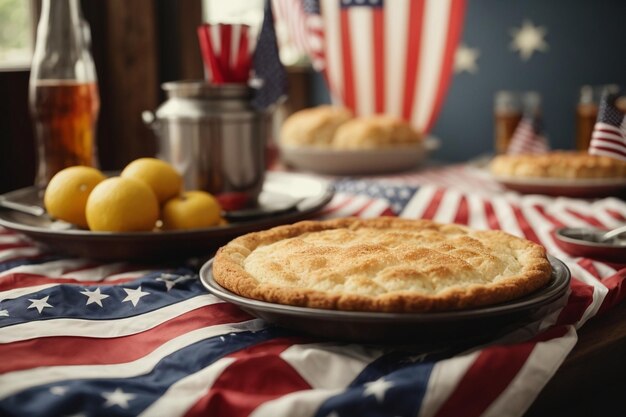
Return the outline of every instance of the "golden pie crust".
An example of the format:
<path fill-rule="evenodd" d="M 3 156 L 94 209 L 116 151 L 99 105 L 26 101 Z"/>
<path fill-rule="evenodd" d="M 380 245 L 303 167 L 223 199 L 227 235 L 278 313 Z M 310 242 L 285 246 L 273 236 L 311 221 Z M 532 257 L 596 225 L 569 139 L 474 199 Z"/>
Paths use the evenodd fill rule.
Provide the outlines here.
<path fill-rule="evenodd" d="M 561 151 L 553 151 L 545 154 L 529 155 L 500 155 L 493 159 L 490 165 L 491 172 L 496 176 L 526 178 L 552 178 L 575 179 L 608 178 L 626 178 L 626 162 L 603 156 L 593 155 L 583 152 Z"/>
<path fill-rule="evenodd" d="M 458 310 L 504 302 L 526 295 L 546 285 L 551 278 L 551 267 L 542 246 L 500 231 L 476 231 L 460 225 L 444 225 L 429 221 L 383 217 L 372 219 L 345 218 L 323 221 L 306 221 L 240 236 L 218 250 L 213 265 L 213 276 L 220 285 L 238 295 L 267 302 L 323 309 L 380 312 L 424 312 Z"/>

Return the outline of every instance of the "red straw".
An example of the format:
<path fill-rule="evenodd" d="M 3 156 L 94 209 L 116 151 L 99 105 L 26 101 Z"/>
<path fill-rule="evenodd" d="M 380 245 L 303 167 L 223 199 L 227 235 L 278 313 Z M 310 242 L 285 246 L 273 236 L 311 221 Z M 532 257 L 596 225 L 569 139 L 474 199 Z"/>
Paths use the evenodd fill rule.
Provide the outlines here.
<path fill-rule="evenodd" d="M 235 59 L 235 63 L 233 73 L 235 80 L 233 81 L 242 82 L 248 81 L 251 63 L 251 55 L 249 49 L 249 27 L 245 25 L 241 29 L 240 41 L 237 50 L 237 55 Z"/>
<path fill-rule="evenodd" d="M 224 77 L 220 69 L 211 44 L 210 25 L 204 24 L 197 28 L 197 32 L 203 60 L 206 70 L 211 73 L 212 82 L 216 84 L 220 84 L 224 83 Z"/>
<path fill-rule="evenodd" d="M 210 75 L 211 81 L 216 84 L 228 82 L 245 83 L 249 79 L 251 64 L 251 53 L 250 49 L 251 41 L 249 38 L 249 26 L 241 24 L 220 24 L 216 25 L 204 24 L 199 26 L 197 31 L 203 59 L 207 71 Z M 219 53 L 216 53 L 216 46 L 219 47 Z"/>
<path fill-rule="evenodd" d="M 231 46 L 232 34 L 232 25 L 224 24 L 219 24 L 218 27 L 220 35 L 220 54 L 219 58 L 218 63 L 223 71 L 222 73 L 227 81 L 232 81 L 231 73 L 230 68 Z"/>

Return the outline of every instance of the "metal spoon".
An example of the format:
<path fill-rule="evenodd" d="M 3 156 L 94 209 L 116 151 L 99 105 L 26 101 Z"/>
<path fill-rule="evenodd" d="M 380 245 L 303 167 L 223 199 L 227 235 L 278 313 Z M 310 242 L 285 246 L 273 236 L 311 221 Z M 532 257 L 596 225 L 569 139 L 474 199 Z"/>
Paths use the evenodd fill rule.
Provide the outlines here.
<path fill-rule="evenodd" d="M 624 233 L 626 233 L 626 225 L 625 225 L 618 227 L 607 232 L 597 237 L 598 241 L 602 243 L 606 242 Z"/>
<path fill-rule="evenodd" d="M 4 197 L 0 196 L 0 207 L 3 207 L 17 211 L 35 216 L 42 216 L 46 213 L 44 208 L 34 205 L 26 204 L 8 200 Z"/>

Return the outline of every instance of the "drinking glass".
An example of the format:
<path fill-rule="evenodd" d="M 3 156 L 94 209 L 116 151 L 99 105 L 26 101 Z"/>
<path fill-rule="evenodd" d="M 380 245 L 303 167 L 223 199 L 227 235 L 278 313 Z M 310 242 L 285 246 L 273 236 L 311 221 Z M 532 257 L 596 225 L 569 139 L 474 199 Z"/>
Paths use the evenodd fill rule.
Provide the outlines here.
<path fill-rule="evenodd" d="M 502 154 L 506 153 L 513 135 L 519 123 L 524 115 L 538 115 L 541 111 L 541 95 L 535 91 L 520 91 L 503 90 L 496 92 L 494 98 L 494 146 L 496 154 Z"/>
<path fill-rule="evenodd" d="M 580 89 L 579 99 L 576 110 L 576 149 L 583 151 L 588 150 L 594 128 L 597 119 L 600 100 L 605 93 L 614 93 L 618 91 L 620 87 L 615 84 L 608 84 L 606 85 L 583 85 Z"/>

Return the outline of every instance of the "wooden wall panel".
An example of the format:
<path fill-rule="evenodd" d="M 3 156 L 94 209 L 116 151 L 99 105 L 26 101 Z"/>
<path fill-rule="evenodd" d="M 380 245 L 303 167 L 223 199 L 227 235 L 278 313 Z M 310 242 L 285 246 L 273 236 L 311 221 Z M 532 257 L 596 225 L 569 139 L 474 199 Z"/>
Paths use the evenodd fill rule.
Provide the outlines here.
<path fill-rule="evenodd" d="M 29 71 L 0 71 L 0 125 L 0 193 L 32 185 L 35 177 L 35 148 L 33 131 L 28 106 L 28 93 Z"/>
<path fill-rule="evenodd" d="M 98 128 L 98 142 L 100 165 L 103 170 L 117 170 L 136 157 L 155 155 L 156 143 L 154 135 L 142 122 L 141 113 L 145 110 L 155 110 L 164 99 L 160 87 L 161 82 L 174 80 L 203 78 L 203 69 L 195 30 L 202 21 L 202 0 L 109 0 L 103 1 L 81 0 L 83 15 L 90 25 L 92 36 L 92 50 L 99 79 L 101 106 Z M 5 98 L 0 104 L 0 193 L 32 184 L 35 170 L 35 157 L 33 133 L 27 103 L 29 70 L 0 72 L 0 95 Z M 308 106 L 310 75 L 304 70 L 296 68 L 289 71 L 291 89 L 286 108 L 289 113 Z M 38 9 L 39 0 L 30 0 L 34 8 Z"/>
<path fill-rule="evenodd" d="M 155 109 L 158 104 L 158 85 L 156 15 L 154 0 L 108 0 L 103 2 L 83 1 L 85 15 L 92 25 L 94 55 L 98 72 L 101 98 L 102 102 L 98 134 L 99 153 L 102 168 L 108 170 L 121 168 L 132 159 L 144 156 L 153 156 L 155 152 L 155 144 L 152 133 L 145 127 L 141 119 L 141 111 Z"/>
<path fill-rule="evenodd" d="M 202 0 L 158 0 L 157 5 L 157 24 L 159 57 L 159 79 L 160 83 L 177 80 L 192 79 L 202 79 L 204 75 L 196 30 L 197 26 L 202 22 Z M 161 101 L 165 100 L 165 94 L 161 90 L 160 96 Z"/>
<path fill-rule="evenodd" d="M 202 79 L 204 76 L 203 66 L 198 42 L 196 29 L 202 22 L 202 0 L 184 0 L 182 1 L 176 1 L 178 10 L 178 14 L 177 18 L 179 39 L 180 79 Z"/>

